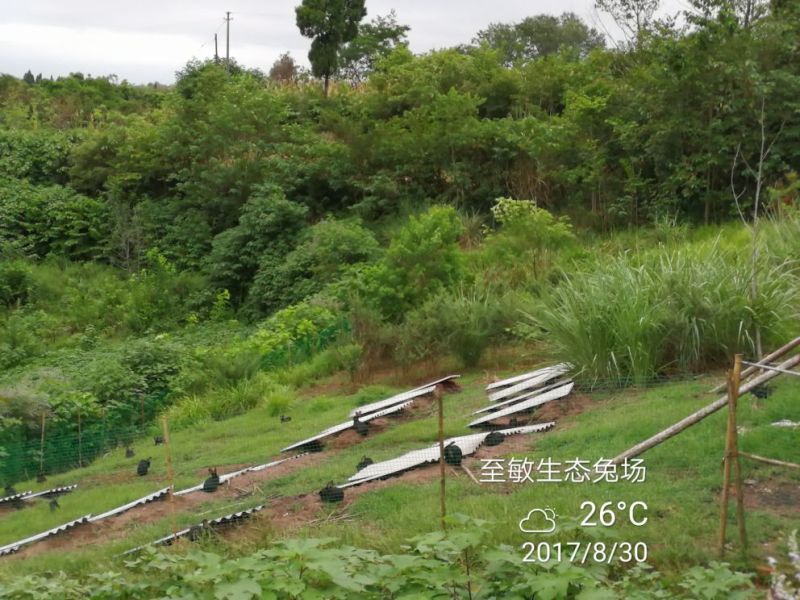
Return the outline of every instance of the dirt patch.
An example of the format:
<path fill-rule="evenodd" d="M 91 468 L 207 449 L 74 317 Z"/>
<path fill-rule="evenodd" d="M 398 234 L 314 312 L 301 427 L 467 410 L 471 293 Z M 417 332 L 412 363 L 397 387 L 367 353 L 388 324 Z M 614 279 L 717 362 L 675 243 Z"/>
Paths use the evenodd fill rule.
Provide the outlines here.
<path fill-rule="evenodd" d="M 753 484 L 743 486 L 744 503 L 746 508 L 760 510 L 773 513 L 782 516 L 796 516 L 800 502 L 800 483 L 773 479 L 757 481 Z M 731 494 L 735 496 L 735 486 Z"/>
<path fill-rule="evenodd" d="M 571 417 L 580 414 L 586 410 L 592 405 L 593 401 L 588 395 L 579 393 L 573 393 L 566 397 L 552 402 L 548 402 L 535 410 L 534 415 L 537 421 L 557 421 L 565 417 Z"/>

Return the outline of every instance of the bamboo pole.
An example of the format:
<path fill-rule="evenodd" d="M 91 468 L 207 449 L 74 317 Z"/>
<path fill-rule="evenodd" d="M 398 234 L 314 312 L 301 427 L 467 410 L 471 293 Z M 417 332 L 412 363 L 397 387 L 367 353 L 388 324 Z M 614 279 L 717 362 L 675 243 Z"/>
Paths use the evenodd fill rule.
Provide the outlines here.
<path fill-rule="evenodd" d="M 739 451 L 738 455 L 759 462 L 775 466 L 779 466 L 783 467 L 800 469 L 800 464 L 793 463 L 764 457 L 761 456 L 743 452 Z"/>
<path fill-rule="evenodd" d="M 783 356 L 787 353 L 800 345 L 800 338 L 799 336 L 785 345 L 759 360 L 758 362 L 765 363 L 774 360 Z M 742 380 L 746 379 L 762 367 L 750 366 L 741 373 Z M 710 393 L 718 393 L 725 389 L 727 383 L 722 383 L 711 390 Z"/>
<path fill-rule="evenodd" d="M 441 524 L 442 530 L 446 532 L 446 482 L 445 463 L 444 448 L 443 405 L 442 393 L 437 393 L 438 407 L 438 435 L 439 455 L 440 477 L 440 496 Z"/>
<path fill-rule="evenodd" d="M 743 482 L 738 446 L 737 411 L 739 391 L 741 383 L 741 374 L 742 354 L 736 354 L 730 396 L 729 417 L 732 422 L 732 452 L 731 457 L 733 461 L 734 477 L 736 488 L 736 514 L 741 550 L 744 556 L 747 550 L 747 539 L 744 509 Z"/>
<path fill-rule="evenodd" d="M 173 535 L 177 536 L 177 524 L 173 492 L 175 488 L 174 479 L 174 473 L 172 460 L 171 445 L 168 422 L 166 415 L 162 416 L 162 431 L 164 440 L 165 452 L 165 459 L 167 475 L 170 485 L 170 493 L 168 499 L 170 510 L 171 520 Z"/>
<path fill-rule="evenodd" d="M 731 409 L 733 406 L 733 398 L 736 391 L 734 388 L 734 378 L 733 373 L 729 371 L 727 375 L 728 401 L 729 411 L 726 428 L 725 444 L 725 448 L 723 460 L 723 472 L 720 505 L 720 525 L 718 542 L 719 558 L 724 558 L 730 487 L 731 462 L 732 456 L 733 438 L 735 434 L 735 413 Z"/>
<path fill-rule="evenodd" d="M 612 464 L 619 464 L 629 458 L 640 455 L 651 448 L 656 446 L 702 420 L 727 405 L 728 399 L 727 394 L 714 402 L 695 412 L 664 430 L 639 443 L 612 459 Z M 740 395 L 744 394 L 779 375 L 781 373 L 774 371 L 767 371 L 741 386 L 738 391 Z M 790 369 L 800 364 L 800 355 L 795 355 L 777 366 L 782 369 Z"/>

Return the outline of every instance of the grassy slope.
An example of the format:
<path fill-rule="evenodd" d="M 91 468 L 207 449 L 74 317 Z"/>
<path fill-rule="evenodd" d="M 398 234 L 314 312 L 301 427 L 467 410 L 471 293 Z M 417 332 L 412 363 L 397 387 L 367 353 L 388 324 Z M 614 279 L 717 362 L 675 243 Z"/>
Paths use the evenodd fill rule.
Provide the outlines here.
<path fill-rule="evenodd" d="M 644 528 L 614 527 L 621 539 L 649 542 L 653 563 L 670 572 L 713 558 L 716 533 L 725 415 L 721 412 L 645 455 L 649 475 L 645 484 L 527 484 L 516 486 L 476 485 L 462 473 L 453 472 L 448 482 L 448 510 L 491 520 L 495 540 L 518 547 L 525 539 L 516 527 L 519 520 L 533 507 L 552 506 L 562 518 L 578 517 L 581 501 L 647 501 L 651 520 Z M 351 396 L 308 395 L 292 404 L 293 421 L 283 426 L 262 407 L 242 416 L 173 434 L 173 448 L 177 487 L 198 483 L 206 466 L 262 463 L 277 455 L 281 447 L 347 418 L 350 408 L 385 395 L 389 388 L 366 388 Z M 591 395 L 591 406 L 580 415 L 563 418 L 552 433 L 531 437 L 524 455 L 533 458 L 552 457 L 556 460 L 609 457 L 714 399 L 706 392 L 712 379 L 663 385 L 657 388 Z M 286 532 L 274 527 L 254 527 L 229 548 L 230 552 L 261 545 L 278 535 L 336 536 L 347 542 L 392 551 L 410 536 L 436 528 L 438 512 L 438 483 L 405 483 L 401 477 L 388 486 L 360 495 L 348 509 L 356 517 L 350 522 L 311 526 Z M 80 490 L 60 499 L 62 509 L 51 515 L 45 502 L 20 512 L 0 514 L 0 545 L 10 542 L 90 512 L 98 513 L 167 485 L 162 449 L 143 439 L 135 447 L 138 457 L 153 456 L 153 469 L 145 479 L 134 476 L 134 461 L 124 459 L 122 449 L 81 470 L 51 477 L 46 486 L 80 482 Z M 319 490 L 328 480 L 344 481 L 364 453 L 378 461 L 433 442 L 436 435 L 436 418 L 432 414 L 413 421 L 399 423 L 353 447 L 322 453 L 313 467 L 285 475 L 262 486 L 263 495 L 294 495 Z M 786 380 L 760 409 L 754 409 L 751 397 L 741 403 L 740 424 L 747 429 L 740 439 L 743 450 L 800 463 L 800 432 L 774 428 L 768 423 L 785 418 L 800 421 L 800 384 Z M 0 574 L 51 569 L 94 570 L 111 555 L 170 532 L 170 521 L 131 528 L 128 536 L 87 551 L 64 553 L 47 552 L 21 560 L 0 560 Z M 751 509 L 746 515 L 754 556 L 763 561 L 765 545 L 774 543 L 790 528 L 800 526 L 800 515 L 790 510 Z M 448 435 L 463 435 L 471 412 L 485 403 L 484 374 L 473 373 L 463 378 L 464 392 L 445 396 Z M 257 497 L 238 503 L 212 497 L 204 505 L 178 517 L 178 526 L 257 503 Z M 800 485 L 798 473 L 745 463 L 745 477 L 773 487 L 780 481 Z M 18 484 L 17 489 L 42 489 L 43 484 Z M 475 472 L 481 465 L 475 461 L 468 463 Z M 564 532 L 562 541 L 577 539 Z"/>

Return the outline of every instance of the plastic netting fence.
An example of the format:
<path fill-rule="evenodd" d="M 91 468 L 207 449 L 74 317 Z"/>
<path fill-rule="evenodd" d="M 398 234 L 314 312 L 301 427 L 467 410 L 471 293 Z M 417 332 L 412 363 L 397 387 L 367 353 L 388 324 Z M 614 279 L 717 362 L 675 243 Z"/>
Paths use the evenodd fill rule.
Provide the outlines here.
<path fill-rule="evenodd" d="M 32 479 L 41 473 L 48 475 L 90 464 L 95 459 L 114 449 L 130 444 L 136 439 L 157 433 L 150 413 L 146 422 L 142 423 L 135 419 L 133 425 L 122 425 L 117 421 L 108 420 L 86 424 L 79 433 L 73 429 L 69 431 L 54 431 L 51 424 L 46 419 L 44 442 L 39 431 L 17 429 L 0 432 L 0 485 Z M 575 391 L 586 392 L 609 392 L 621 389 L 620 381 L 616 379 L 576 382 Z M 654 387 L 669 383 L 689 383 L 697 378 L 683 376 L 662 376 L 634 383 L 640 387 Z M 314 347 L 317 351 L 326 344 L 324 340 L 319 346 L 302 345 L 271 356 L 270 361 L 274 366 L 279 361 L 288 361 L 290 356 L 299 357 L 301 352 L 308 352 Z M 342 331 L 332 328 L 326 333 L 328 343 Z"/>
<path fill-rule="evenodd" d="M 30 479 L 40 474 L 51 474 L 86 465 L 96 458 L 117 447 L 131 443 L 135 439 L 153 431 L 153 419 L 166 405 L 165 393 L 144 398 L 133 405 L 112 410 L 101 418 L 86 419 L 78 433 L 78 419 L 72 419 L 68 423 L 46 416 L 43 423 L 20 425 L 0 430 L 0 483 L 8 483 Z M 261 367 L 266 370 L 283 367 L 308 360 L 327 347 L 341 335 L 350 332 L 349 321 L 342 319 L 314 334 L 303 337 L 265 354 L 261 360 Z"/>

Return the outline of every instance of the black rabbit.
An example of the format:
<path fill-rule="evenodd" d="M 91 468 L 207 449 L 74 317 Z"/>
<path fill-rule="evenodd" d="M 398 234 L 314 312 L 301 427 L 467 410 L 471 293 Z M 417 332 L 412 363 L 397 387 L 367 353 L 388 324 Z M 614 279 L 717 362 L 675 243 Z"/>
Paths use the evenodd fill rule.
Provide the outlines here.
<path fill-rule="evenodd" d="M 216 491 L 220 485 L 220 479 L 217 473 L 216 468 L 211 468 L 207 471 L 209 472 L 209 477 L 204 481 L 202 490 L 205 492 L 211 493 Z"/>
<path fill-rule="evenodd" d="M 146 458 L 148 459 L 143 459 L 139 461 L 137 468 L 137 475 L 143 476 L 147 475 L 151 462 L 151 458 Z"/>

